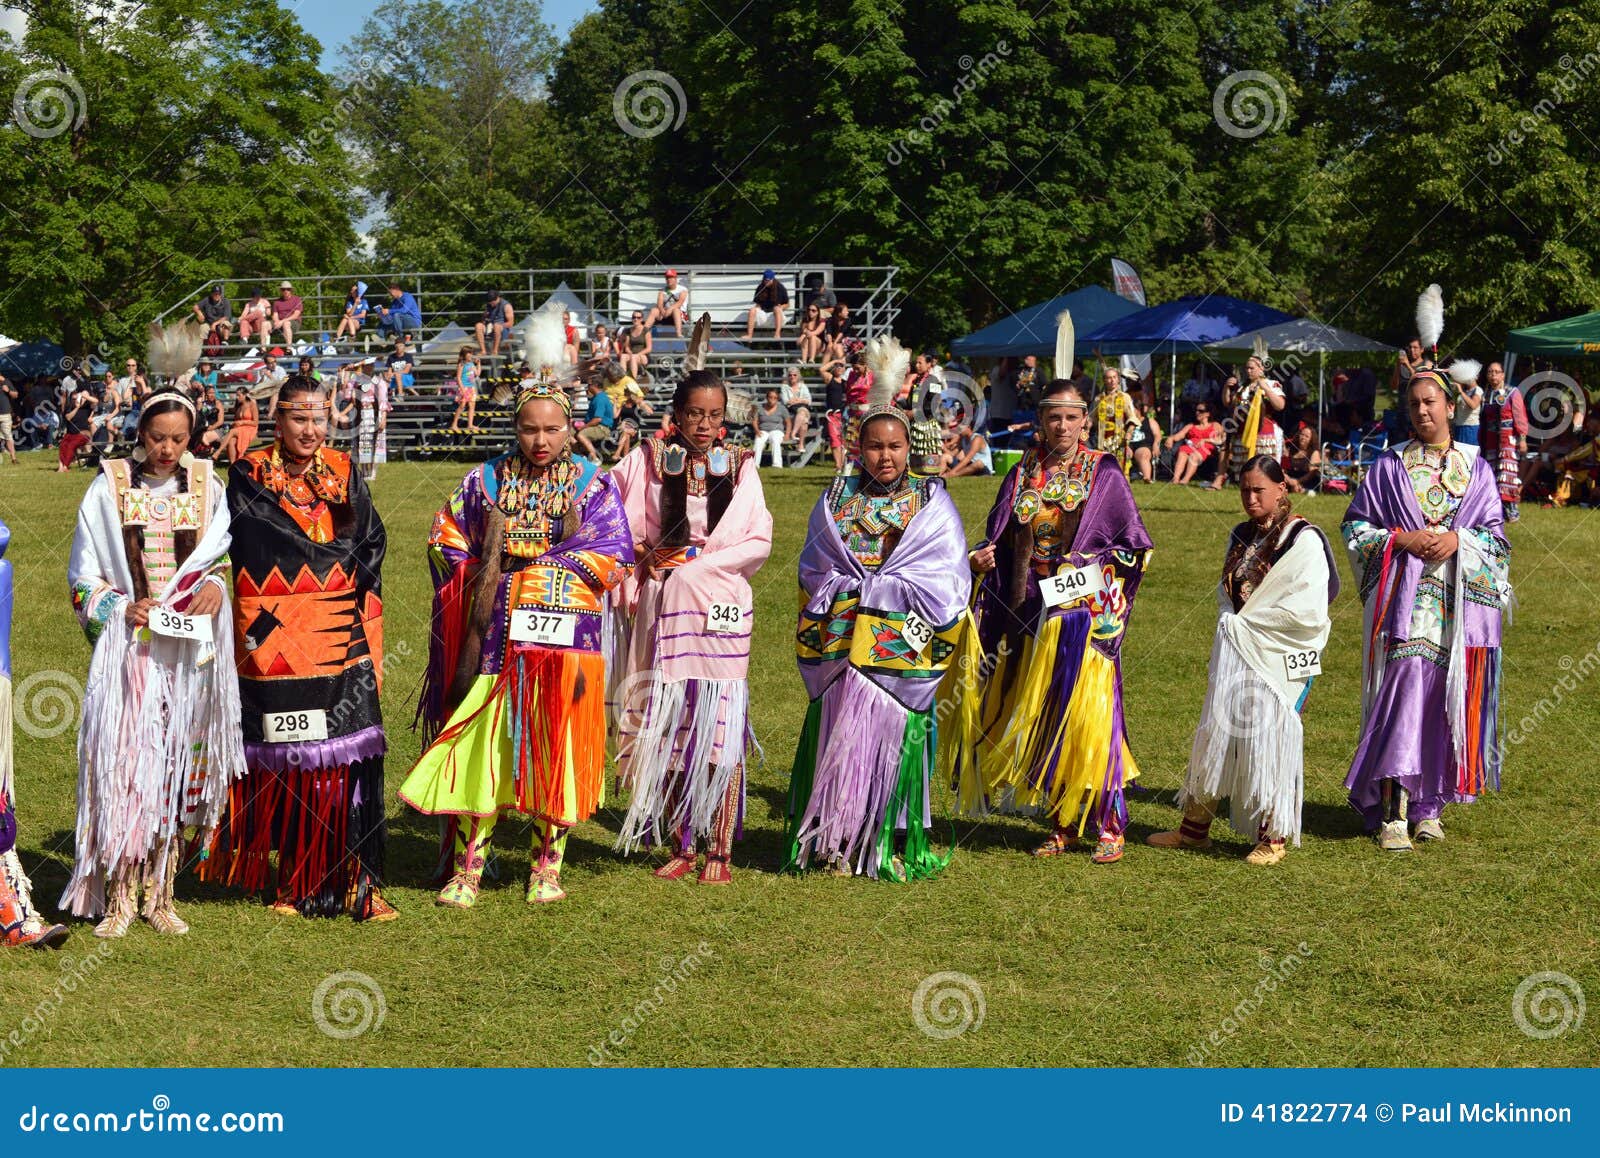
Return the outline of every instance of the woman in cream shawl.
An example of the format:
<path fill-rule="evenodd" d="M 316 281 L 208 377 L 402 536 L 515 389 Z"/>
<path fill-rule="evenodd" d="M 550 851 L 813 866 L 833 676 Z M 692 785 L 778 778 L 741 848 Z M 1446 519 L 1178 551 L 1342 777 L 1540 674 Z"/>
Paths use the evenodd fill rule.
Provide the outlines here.
<path fill-rule="evenodd" d="M 1330 632 L 1329 605 L 1340 587 L 1330 546 L 1320 530 L 1291 511 L 1284 474 L 1275 457 L 1260 454 L 1245 462 L 1240 481 L 1241 499 L 1249 520 L 1233 529 L 1218 591 L 1219 617 L 1210 661 L 1208 689 L 1180 800 L 1184 818 L 1178 830 L 1151 834 L 1147 843 L 1159 848 L 1209 848 L 1209 832 L 1218 801 L 1229 799 L 1231 827 L 1258 842 L 1246 859 L 1254 865 L 1274 865 L 1286 856 L 1286 841 L 1299 845 L 1303 791 L 1303 733 L 1300 715 Z"/>
<path fill-rule="evenodd" d="M 144 891 L 143 916 L 160 933 L 181 934 L 188 930 L 173 908 L 172 887 L 187 829 L 204 836 L 216 826 L 230 784 L 245 772 L 226 574 L 231 522 L 224 494 L 208 463 L 186 452 L 196 416 L 194 404 L 179 393 L 155 394 L 141 411 L 134 459 L 106 461 L 82 501 L 67 574 L 74 608 L 93 647 L 80 732 L 76 865 L 59 906 L 80 916 L 106 915 L 94 930 L 98 937 L 121 937 L 138 914 L 138 891 Z"/>

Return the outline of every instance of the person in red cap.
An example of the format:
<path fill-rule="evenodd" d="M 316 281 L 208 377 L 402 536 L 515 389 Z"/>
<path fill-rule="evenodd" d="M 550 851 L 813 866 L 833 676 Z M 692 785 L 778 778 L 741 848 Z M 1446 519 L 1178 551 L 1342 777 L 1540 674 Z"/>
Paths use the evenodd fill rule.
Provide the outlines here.
<path fill-rule="evenodd" d="M 656 305 L 650 310 L 645 322 L 647 329 L 659 323 L 671 321 L 675 336 L 681 337 L 688 317 L 689 290 L 679 284 L 677 270 L 669 268 L 664 273 L 665 284 L 664 289 L 658 292 Z"/>

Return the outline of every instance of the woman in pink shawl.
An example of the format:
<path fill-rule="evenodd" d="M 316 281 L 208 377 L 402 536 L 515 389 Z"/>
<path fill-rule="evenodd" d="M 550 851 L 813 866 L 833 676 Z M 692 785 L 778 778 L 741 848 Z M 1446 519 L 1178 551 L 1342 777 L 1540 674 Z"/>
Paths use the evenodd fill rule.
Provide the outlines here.
<path fill-rule="evenodd" d="M 637 570 L 611 593 L 622 638 L 609 670 L 620 779 L 633 795 L 617 844 L 624 852 L 655 842 L 669 842 L 674 855 L 655 875 L 677 881 L 696 867 L 698 843 L 706 843 L 706 863 L 698 878 L 704 884 L 729 884 L 731 846 L 744 817 L 745 751 L 754 739 L 748 723 L 748 668 L 753 626 L 753 593 L 749 582 L 771 553 L 771 523 L 754 461 L 747 450 L 723 445 L 717 435 L 725 419 L 727 392 L 718 376 L 702 368 L 710 318 L 703 314 L 690 341 L 686 375 L 677 385 L 672 404 L 675 433 L 667 440 L 649 439 L 613 470 L 636 546 Z"/>
<path fill-rule="evenodd" d="M 787 867 L 828 866 L 841 875 L 857 873 L 899 881 L 932 877 L 948 863 L 929 848 L 930 794 L 938 722 L 934 702 L 947 671 L 957 685 L 971 666 L 966 542 L 962 519 L 939 478 L 914 478 L 907 469 L 911 451 L 911 416 L 888 402 L 906 373 L 908 356 L 891 337 L 868 347 L 878 388 L 859 430 L 860 471 L 838 476 L 813 509 L 798 569 L 803 605 L 797 632 L 797 657 L 810 700 L 796 755 L 790 786 Z"/>

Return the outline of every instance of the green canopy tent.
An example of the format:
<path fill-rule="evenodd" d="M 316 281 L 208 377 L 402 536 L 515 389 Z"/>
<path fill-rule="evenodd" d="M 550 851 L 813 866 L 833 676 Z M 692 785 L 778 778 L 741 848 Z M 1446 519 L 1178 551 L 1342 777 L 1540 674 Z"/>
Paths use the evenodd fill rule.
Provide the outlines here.
<path fill-rule="evenodd" d="M 1552 357 L 1600 357 L 1600 311 L 1509 331 L 1506 349 L 1512 353 Z"/>

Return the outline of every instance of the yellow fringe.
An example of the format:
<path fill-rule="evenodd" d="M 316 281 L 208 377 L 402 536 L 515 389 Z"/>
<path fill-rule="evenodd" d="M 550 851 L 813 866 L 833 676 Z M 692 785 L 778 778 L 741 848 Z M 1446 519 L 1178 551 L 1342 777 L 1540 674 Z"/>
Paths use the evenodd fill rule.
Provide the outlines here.
<path fill-rule="evenodd" d="M 998 799 L 1004 787 L 1010 786 L 1014 791 L 1013 802 L 1018 807 L 1029 808 L 1039 803 L 1039 793 L 1026 785 L 1026 774 L 1030 758 L 1044 738 L 1043 704 L 1050 682 L 1059 645 L 1062 616 L 1050 616 L 1038 636 L 1029 639 L 1018 662 L 1021 672 L 1009 702 L 992 706 L 995 718 L 985 732 L 980 752 L 982 772 L 991 800 Z M 999 702 L 1003 685 L 997 677 L 990 683 L 990 699 Z M 1003 718 L 1004 728 L 998 740 L 989 740 Z"/>
<path fill-rule="evenodd" d="M 1246 418 L 1241 436 L 1241 440 L 1245 448 L 1245 458 L 1254 457 L 1260 429 L 1264 390 L 1258 389 L 1254 394 Z M 1226 464 L 1220 464 L 1224 469 Z"/>
<path fill-rule="evenodd" d="M 935 700 L 935 721 L 939 731 L 939 766 L 946 769 L 960 768 L 956 806 L 958 815 L 974 815 L 982 810 L 984 786 L 978 771 L 978 747 L 981 737 L 981 713 L 982 701 L 978 680 L 983 658 L 978 639 L 977 625 L 968 610 L 963 616 L 963 627 L 948 669 L 941 681 Z"/>

